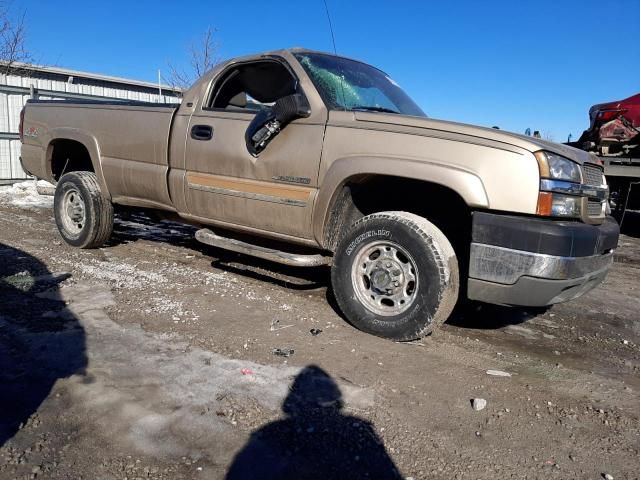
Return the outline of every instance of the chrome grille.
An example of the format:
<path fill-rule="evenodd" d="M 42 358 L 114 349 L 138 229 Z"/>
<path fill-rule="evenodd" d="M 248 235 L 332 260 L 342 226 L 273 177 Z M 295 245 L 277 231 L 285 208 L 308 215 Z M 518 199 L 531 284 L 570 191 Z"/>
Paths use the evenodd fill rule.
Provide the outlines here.
<path fill-rule="evenodd" d="M 584 163 L 583 168 L 583 172 L 584 184 L 588 185 L 592 185 L 599 186 L 603 184 L 603 170 L 598 166 L 591 164 Z"/>
<path fill-rule="evenodd" d="M 602 202 L 601 202 L 597 200 L 589 199 L 587 203 L 587 212 L 589 217 L 596 217 L 601 215 L 602 213 Z"/>
<path fill-rule="evenodd" d="M 600 186 L 604 184 L 603 175 L 603 170 L 600 166 L 593 164 L 585 163 L 582 168 L 583 176 L 583 182 L 585 185 L 596 186 Z M 587 202 L 586 215 L 591 218 L 601 217 L 603 214 L 603 204 L 604 202 L 596 198 L 588 198 Z"/>

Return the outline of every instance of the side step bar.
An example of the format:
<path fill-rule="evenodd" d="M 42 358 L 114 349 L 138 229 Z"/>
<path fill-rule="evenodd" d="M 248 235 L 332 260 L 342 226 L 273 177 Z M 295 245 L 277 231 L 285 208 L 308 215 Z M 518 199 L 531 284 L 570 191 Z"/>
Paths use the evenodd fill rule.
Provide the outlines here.
<path fill-rule="evenodd" d="M 331 257 L 318 254 L 311 255 L 295 254 L 251 244 L 234 239 L 222 237 L 217 235 L 209 229 L 201 229 L 195 232 L 195 238 L 202 243 L 227 250 L 260 258 L 282 264 L 299 267 L 312 267 L 326 265 L 330 265 L 332 261 Z"/>

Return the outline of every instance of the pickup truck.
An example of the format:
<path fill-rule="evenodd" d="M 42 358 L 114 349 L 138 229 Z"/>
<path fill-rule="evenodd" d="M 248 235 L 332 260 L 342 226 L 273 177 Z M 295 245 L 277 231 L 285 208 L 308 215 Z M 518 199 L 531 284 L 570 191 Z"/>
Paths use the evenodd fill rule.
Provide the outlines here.
<path fill-rule="evenodd" d="M 381 70 L 356 60 L 303 49 L 290 49 L 233 59 L 218 65 L 184 93 L 180 106 L 76 101 L 29 101 L 21 114 L 22 164 L 31 175 L 56 183 L 54 213 L 59 232 L 68 244 L 85 249 L 103 246 L 113 231 L 114 205 L 159 210 L 201 226 L 195 238 L 207 244 L 290 265 L 307 266 L 330 265 L 333 294 L 346 320 L 364 331 L 395 340 L 412 340 L 430 333 L 450 316 L 459 298 L 515 306 L 544 306 L 576 298 L 602 282 L 611 266 L 620 228 L 608 214 L 608 190 L 601 163 L 590 152 L 498 130 L 428 118 L 394 80 Z"/>

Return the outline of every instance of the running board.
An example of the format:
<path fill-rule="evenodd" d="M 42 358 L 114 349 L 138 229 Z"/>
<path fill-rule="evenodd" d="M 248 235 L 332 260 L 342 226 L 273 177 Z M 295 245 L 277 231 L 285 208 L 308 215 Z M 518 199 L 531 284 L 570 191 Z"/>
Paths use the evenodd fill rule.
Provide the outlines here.
<path fill-rule="evenodd" d="M 312 255 L 294 254 L 247 243 L 239 240 L 222 237 L 217 235 L 209 229 L 201 229 L 195 232 L 195 238 L 200 242 L 209 245 L 238 253 L 244 254 L 282 264 L 299 267 L 313 267 L 331 264 L 332 258 L 318 254 Z"/>

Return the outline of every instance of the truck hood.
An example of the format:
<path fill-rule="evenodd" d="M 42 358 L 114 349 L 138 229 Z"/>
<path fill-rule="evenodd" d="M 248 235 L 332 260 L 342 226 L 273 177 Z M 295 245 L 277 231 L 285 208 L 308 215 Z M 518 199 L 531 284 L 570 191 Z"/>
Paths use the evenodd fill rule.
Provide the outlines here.
<path fill-rule="evenodd" d="M 460 135 L 469 137 L 468 141 L 489 146 L 495 146 L 495 142 L 520 148 L 532 153 L 541 150 L 552 152 L 570 159 L 581 165 L 586 162 L 596 163 L 592 155 L 587 152 L 569 146 L 532 137 L 495 129 L 454 122 L 421 117 L 393 114 L 362 112 L 354 112 L 356 121 L 379 123 L 393 125 L 401 131 L 404 126 L 408 132 L 415 133 L 415 128 L 424 129 L 426 135 L 438 133 Z"/>

